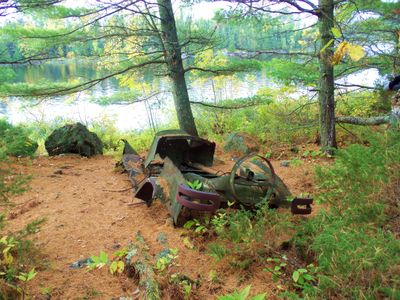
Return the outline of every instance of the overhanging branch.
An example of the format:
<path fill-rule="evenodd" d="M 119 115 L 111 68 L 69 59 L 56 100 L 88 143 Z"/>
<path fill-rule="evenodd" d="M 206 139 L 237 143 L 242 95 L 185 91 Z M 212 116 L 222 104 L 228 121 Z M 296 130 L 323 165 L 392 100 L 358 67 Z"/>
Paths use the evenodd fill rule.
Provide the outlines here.
<path fill-rule="evenodd" d="M 204 102 L 190 101 L 191 104 L 205 106 L 205 107 L 221 109 L 239 109 L 246 108 L 254 106 L 256 106 L 264 104 L 265 103 L 254 102 L 246 104 L 240 105 L 224 106 L 216 105 L 209 103 Z"/>

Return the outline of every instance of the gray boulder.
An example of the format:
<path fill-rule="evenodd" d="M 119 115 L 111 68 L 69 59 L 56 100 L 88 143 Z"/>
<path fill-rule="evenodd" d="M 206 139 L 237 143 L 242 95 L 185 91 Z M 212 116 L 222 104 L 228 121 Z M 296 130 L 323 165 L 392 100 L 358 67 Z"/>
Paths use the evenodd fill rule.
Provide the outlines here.
<path fill-rule="evenodd" d="M 256 152 L 259 150 L 259 146 L 257 140 L 251 136 L 245 133 L 230 133 L 226 138 L 226 140 L 224 146 L 224 151 L 237 153 L 237 154 L 241 155 L 248 154 L 252 152 Z"/>
<path fill-rule="evenodd" d="M 99 154 L 103 154 L 103 143 L 95 133 L 89 131 L 82 123 L 72 124 L 66 125 L 58 129 L 54 130 L 52 134 L 46 139 L 45 143 L 45 147 L 50 157 L 51 156 L 58 155 L 64 153 L 73 153 L 88 157 Z"/>

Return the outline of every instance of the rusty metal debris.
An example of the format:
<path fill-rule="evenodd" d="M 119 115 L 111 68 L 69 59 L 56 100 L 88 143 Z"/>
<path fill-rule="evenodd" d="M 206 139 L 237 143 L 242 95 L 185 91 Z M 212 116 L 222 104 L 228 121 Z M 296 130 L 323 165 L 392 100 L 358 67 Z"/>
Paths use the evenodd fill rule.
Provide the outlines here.
<path fill-rule="evenodd" d="M 175 224 L 180 224 L 194 212 L 205 212 L 212 213 L 221 207 L 226 206 L 228 201 L 235 202 L 245 207 L 253 207 L 266 200 L 271 208 L 284 207 L 291 208 L 292 214 L 310 214 L 311 210 L 312 199 L 304 198 L 294 198 L 287 187 L 275 172 L 273 167 L 269 160 L 255 153 L 248 154 L 238 159 L 229 172 L 217 171 L 218 165 L 214 161 L 215 143 L 198 137 L 192 136 L 180 130 L 159 131 L 155 137 L 146 158 L 140 157 L 126 141 L 122 159 L 122 164 L 128 173 L 131 182 L 136 189 L 135 197 L 144 201 L 150 207 L 155 199 L 159 199 L 169 210 Z M 190 188 L 189 184 L 197 181 L 199 189 Z"/>

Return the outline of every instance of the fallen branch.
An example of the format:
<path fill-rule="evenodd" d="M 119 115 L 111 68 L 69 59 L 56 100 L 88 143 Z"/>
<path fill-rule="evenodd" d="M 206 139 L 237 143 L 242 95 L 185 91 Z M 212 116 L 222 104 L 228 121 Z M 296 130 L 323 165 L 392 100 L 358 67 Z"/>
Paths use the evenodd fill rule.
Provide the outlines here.
<path fill-rule="evenodd" d="M 128 206 L 136 206 L 144 204 L 148 204 L 146 202 L 142 201 L 140 202 L 130 203 L 126 205 Z"/>
<path fill-rule="evenodd" d="M 114 190 L 107 189 L 103 189 L 102 191 L 109 192 L 123 192 L 133 189 L 133 187 L 129 187 L 129 188 Z"/>
<path fill-rule="evenodd" d="M 246 108 L 254 106 L 262 105 L 265 103 L 258 102 L 254 102 L 241 105 L 224 106 L 216 105 L 208 103 L 203 102 L 191 101 L 190 102 L 191 104 L 204 106 L 207 107 L 221 109 L 239 109 Z"/>
<path fill-rule="evenodd" d="M 366 118 L 356 117 L 352 116 L 348 116 L 336 117 L 336 122 L 339 123 L 343 123 L 356 125 L 360 125 L 367 126 L 374 125 L 389 124 L 391 115 L 387 115 L 385 116 L 381 116 Z"/>

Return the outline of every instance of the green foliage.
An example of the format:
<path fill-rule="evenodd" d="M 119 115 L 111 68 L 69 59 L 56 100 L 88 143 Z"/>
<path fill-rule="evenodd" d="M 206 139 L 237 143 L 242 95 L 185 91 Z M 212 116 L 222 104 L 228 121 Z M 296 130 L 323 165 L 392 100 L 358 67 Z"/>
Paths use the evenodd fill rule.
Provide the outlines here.
<path fill-rule="evenodd" d="M 31 269 L 28 273 L 20 272 L 18 276 L 16 277 L 20 280 L 24 282 L 27 282 L 33 279 L 37 274 L 37 272 L 35 272 L 35 268 Z"/>
<path fill-rule="evenodd" d="M 156 256 L 155 267 L 159 272 L 163 272 L 165 270 L 174 263 L 174 261 L 178 256 L 178 249 L 169 249 L 169 248 L 164 250 Z"/>
<path fill-rule="evenodd" d="M 128 249 L 126 248 L 121 248 L 123 249 L 117 251 L 113 253 L 113 257 L 112 259 L 108 257 L 107 253 L 103 252 L 105 251 L 100 251 L 100 252 L 99 256 L 92 256 L 90 257 L 90 261 L 87 267 L 88 270 L 90 271 L 95 269 L 99 269 L 107 265 L 109 265 L 108 269 L 109 271 L 112 275 L 124 273 L 123 272 L 125 269 L 125 265 L 124 258 L 130 255 Z M 135 255 L 132 252 L 131 255 Z"/>
<path fill-rule="evenodd" d="M 15 73 L 13 69 L 10 67 L 8 67 L 0 66 L 0 80 L 4 82 L 8 81 L 14 78 L 15 77 Z"/>
<path fill-rule="evenodd" d="M 249 297 L 251 287 L 250 285 L 246 287 L 241 291 L 240 292 L 236 290 L 231 294 L 220 296 L 218 296 L 218 300 L 260 300 L 264 300 L 266 296 L 266 293 L 257 295 L 255 296 Z"/>
<path fill-rule="evenodd" d="M 34 279 L 36 275 L 34 266 L 36 262 L 35 250 L 30 241 L 25 239 L 25 237 L 38 231 L 38 227 L 45 220 L 39 219 L 27 224 L 24 229 L 15 233 L 9 232 L 6 234 L 2 233 L 5 226 L 5 214 L 1 213 L 0 216 L 0 299 L 15 299 L 19 296 L 24 297 L 26 292 L 26 283 Z M 9 197 L 11 195 L 21 193 L 27 189 L 28 176 L 15 175 L 4 160 L 6 159 L 5 154 L 9 154 L 9 150 L 5 147 L 0 148 L 0 160 L 1 164 L 0 171 L 0 205 L 10 204 Z M 6 136 L 14 129 L 11 125 L 0 119 L 0 132 Z M 15 137 L 19 140 L 19 136 Z"/>
<path fill-rule="evenodd" d="M 44 7 L 37 7 L 29 10 L 29 14 L 32 14 L 33 16 L 40 17 L 44 17 L 52 19 L 68 18 L 68 17 L 84 15 L 84 14 L 89 12 L 91 11 L 87 8 L 73 8 L 67 7 L 60 5 L 47 5 Z"/>
<path fill-rule="evenodd" d="M 350 94 L 338 95 L 336 98 L 336 111 L 337 115 L 346 115 L 366 117 L 370 117 L 375 116 L 379 114 L 386 114 L 390 109 L 390 97 L 379 90 L 378 92 L 355 92 Z"/>
<path fill-rule="evenodd" d="M 216 242 L 209 244 L 208 248 L 209 248 L 209 255 L 216 259 L 216 261 L 218 261 L 222 260 L 225 256 L 229 254 L 231 252 L 227 249 L 226 249 L 224 245 Z"/>
<path fill-rule="evenodd" d="M 28 189 L 28 183 L 31 178 L 30 176 L 15 175 L 11 170 L 6 168 L 0 167 L 0 204 L 3 204 L 9 202 L 9 196 L 22 193 Z M 0 160 L 1 162 L 1 157 Z"/>
<path fill-rule="evenodd" d="M 400 250 L 400 243 L 391 230 L 390 220 L 387 215 L 388 210 L 398 214 L 399 208 L 394 205 L 390 190 L 396 189 L 400 168 L 400 137 L 398 132 L 387 132 L 383 134 L 374 134 L 369 137 L 370 146 L 358 145 L 352 145 L 342 150 L 337 151 L 335 163 L 329 168 L 317 168 L 317 178 L 319 189 L 319 200 L 328 204 L 329 209 L 321 211 L 316 217 L 303 222 L 294 240 L 298 248 L 303 254 L 312 253 L 316 258 L 318 277 L 318 284 L 316 289 L 310 289 L 309 283 L 316 279 L 304 275 L 310 275 L 311 269 L 307 268 L 310 272 L 300 272 L 296 273 L 297 284 L 304 288 L 303 293 L 307 295 L 318 295 L 329 298 L 332 294 L 344 298 L 377 298 L 382 289 L 390 289 L 395 286 L 399 279 L 395 266 L 399 264 L 400 260 L 397 254 Z M 300 283 L 302 275 L 304 280 Z"/>
<path fill-rule="evenodd" d="M 20 231 L 19 232 L 19 236 L 21 237 L 25 237 L 32 234 L 39 232 L 40 228 L 40 227 L 46 220 L 46 218 L 38 218 L 29 223 Z"/>
<path fill-rule="evenodd" d="M 10 299 L 16 297 L 18 293 L 23 299 L 27 293 L 26 288 L 26 284 L 30 281 L 34 279 L 37 274 L 34 264 L 36 263 L 37 257 L 36 250 L 29 241 L 24 238 L 29 234 L 35 233 L 31 230 L 27 230 L 26 227 L 39 226 L 40 221 L 34 221 L 26 226 L 25 229 L 15 233 L 10 233 L 7 235 L 2 235 L 0 232 L 0 299 Z"/>
<path fill-rule="evenodd" d="M 319 73 L 318 72 L 318 65 L 315 63 L 304 64 L 304 62 L 299 62 L 283 59 L 274 58 L 270 61 L 266 62 L 265 65 L 267 69 L 268 74 L 281 81 L 286 84 L 294 84 L 301 83 L 308 86 L 314 86 L 318 80 Z"/>
<path fill-rule="evenodd" d="M 220 283 L 221 281 L 216 270 L 210 270 L 208 277 L 208 281 L 212 283 Z"/>
<path fill-rule="evenodd" d="M 108 264 L 109 260 L 107 253 L 103 252 L 105 251 L 100 251 L 100 252 L 99 256 L 94 256 L 96 255 L 91 256 L 91 260 L 92 262 L 87 266 L 88 270 L 99 269 L 103 267 Z"/>
<path fill-rule="evenodd" d="M 115 274 L 116 272 L 120 274 L 124 271 L 125 267 L 125 263 L 123 261 L 119 260 L 120 261 L 113 261 L 110 265 L 109 270 L 111 274 Z"/>
<path fill-rule="evenodd" d="M 106 105 L 117 104 L 121 105 L 125 104 L 126 105 L 134 103 L 144 95 L 138 91 L 131 90 L 125 91 L 127 90 L 123 90 L 121 91 L 117 91 L 112 94 L 113 95 L 107 96 L 93 96 L 90 100 L 95 103 L 102 105 Z"/>
<path fill-rule="evenodd" d="M 196 180 L 194 181 L 188 181 L 187 183 L 190 188 L 196 190 L 201 190 L 203 185 L 203 184 L 200 180 Z"/>
<path fill-rule="evenodd" d="M 17 156 L 33 156 L 38 146 L 36 142 L 32 141 L 29 137 L 30 133 L 28 129 L 22 126 L 14 126 L 9 123 L 4 119 L 0 119 L 0 154 L 6 155 Z"/>
<path fill-rule="evenodd" d="M 296 158 L 295 158 L 291 160 L 290 161 L 290 165 L 294 166 L 294 167 L 303 165 L 304 163 L 304 161 L 300 159 Z"/>
<path fill-rule="evenodd" d="M 191 292 L 192 290 L 192 286 L 195 282 L 188 277 L 184 275 L 179 273 L 176 273 L 171 275 L 169 282 L 173 284 L 177 285 L 182 289 L 184 298 L 185 300 L 190 299 Z"/>
<path fill-rule="evenodd" d="M 283 273 L 283 269 L 287 266 L 287 257 L 283 255 L 282 259 L 278 258 L 270 258 L 272 257 L 267 258 L 267 262 L 274 265 L 271 267 L 267 267 L 263 270 L 269 272 L 272 274 L 272 279 L 276 282 L 278 281 Z"/>
<path fill-rule="evenodd" d="M 209 218 L 205 218 L 203 223 L 200 220 L 196 219 L 189 220 L 184 224 L 184 228 L 189 229 L 194 228 L 194 232 L 200 234 L 202 234 L 208 231 L 207 225 L 208 226 L 209 224 Z"/>
<path fill-rule="evenodd" d="M 125 135 L 119 130 L 117 128 L 115 124 L 116 121 L 115 118 L 108 117 L 107 115 L 102 115 L 99 119 L 92 121 L 89 126 L 89 130 L 95 133 L 99 137 L 103 144 L 103 146 L 106 152 L 114 152 L 120 149 L 123 143 L 120 143 L 120 139 Z"/>
<path fill-rule="evenodd" d="M 285 86 L 277 89 L 269 88 L 260 89 L 255 97 L 258 99 L 254 106 L 249 106 L 248 108 L 228 110 L 217 110 L 213 108 L 207 109 L 195 110 L 197 125 L 200 135 L 205 135 L 214 140 L 224 142 L 227 135 L 233 132 L 244 132 L 256 137 L 263 144 L 278 146 L 284 144 L 295 144 L 314 141 L 316 133 L 318 129 L 318 106 L 307 97 L 303 96 L 299 98 L 295 96 L 296 88 Z M 229 101 L 217 103 L 222 106 L 226 105 L 230 105 Z M 234 106 L 238 104 L 233 103 Z"/>
<path fill-rule="evenodd" d="M 302 289 L 307 288 L 312 288 L 311 284 L 317 279 L 311 274 L 315 272 L 315 268 L 313 264 L 311 264 L 306 267 L 308 268 L 301 268 L 294 271 L 292 275 L 292 278 L 295 284 L 293 284 L 297 287 Z"/>
<path fill-rule="evenodd" d="M 323 151 L 319 150 L 307 150 L 302 153 L 302 157 L 309 157 L 313 158 L 320 157 L 324 157 L 326 155 Z"/>

